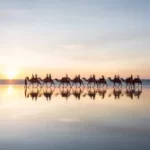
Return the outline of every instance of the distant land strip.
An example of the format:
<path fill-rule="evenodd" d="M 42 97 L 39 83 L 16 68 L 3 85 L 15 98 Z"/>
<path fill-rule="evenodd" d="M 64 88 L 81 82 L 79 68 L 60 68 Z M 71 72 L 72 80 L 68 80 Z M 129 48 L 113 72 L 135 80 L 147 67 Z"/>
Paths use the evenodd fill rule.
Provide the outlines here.
<path fill-rule="evenodd" d="M 6 79 L 0 79 L 0 85 L 8 85 L 6 84 L 13 85 L 23 85 L 24 83 L 24 79 L 14 79 L 10 80 Z M 144 85 L 150 85 L 150 79 L 142 79 L 143 86 Z M 111 85 L 111 83 L 108 79 L 106 80 L 108 83 L 108 85 Z"/>

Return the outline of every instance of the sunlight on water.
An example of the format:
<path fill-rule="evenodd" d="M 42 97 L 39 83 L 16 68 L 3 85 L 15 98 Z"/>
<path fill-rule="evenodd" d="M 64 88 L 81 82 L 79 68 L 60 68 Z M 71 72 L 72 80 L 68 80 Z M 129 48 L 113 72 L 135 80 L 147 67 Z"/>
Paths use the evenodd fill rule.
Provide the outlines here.
<path fill-rule="evenodd" d="M 128 148 L 134 149 L 137 144 L 139 149 L 145 144 L 149 147 L 148 143 L 150 136 L 150 108 L 149 110 L 150 102 L 149 98 L 150 96 L 150 88 L 145 88 L 141 91 L 134 91 L 118 90 L 114 91 L 111 87 L 106 90 L 84 89 L 49 89 L 45 88 L 39 89 L 34 88 L 24 89 L 23 86 L 6 85 L 4 86 L 0 86 L 0 138 L 0 149 L 17 149 L 21 146 L 23 150 L 26 149 L 62 149 L 60 148 L 69 149 L 90 149 L 92 148 L 97 149 L 101 147 L 108 149 L 115 148 L 115 147 L 123 149 Z M 25 148 L 24 145 L 28 145 Z"/>
<path fill-rule="evenodd" d="M 8 92 L 7 90 L 8 95 L 13 95 L 14 94 L 14 90 L 12 86 L 10 85 L 8 88 Z"/>

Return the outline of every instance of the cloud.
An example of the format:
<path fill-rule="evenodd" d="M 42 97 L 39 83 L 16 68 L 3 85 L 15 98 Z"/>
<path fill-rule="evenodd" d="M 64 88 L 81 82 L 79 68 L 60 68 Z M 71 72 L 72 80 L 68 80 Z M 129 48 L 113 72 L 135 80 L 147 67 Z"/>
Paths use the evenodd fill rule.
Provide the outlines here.
<path fill-rule="evenodd" d="M 59 46 L 62 48 L 69 49 L 78 49 L 85 48 L 85 46 L 80 44 L 68 44 L 67 45 L 63 45 Z"/>
<path fill-rule="evenodd" d="M 80 122 L 80 119 L 78 118 L 61 118 L 60 121 L 63 122 Z"/>

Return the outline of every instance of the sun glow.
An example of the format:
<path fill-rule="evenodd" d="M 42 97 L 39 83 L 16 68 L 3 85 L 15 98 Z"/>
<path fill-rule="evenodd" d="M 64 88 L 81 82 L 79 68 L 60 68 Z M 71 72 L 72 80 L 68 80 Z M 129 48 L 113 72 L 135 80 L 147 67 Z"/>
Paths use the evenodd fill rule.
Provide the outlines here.
<path fill-rule="evenodd" d="M 4 70 L 4 73 L 7 78 L 11 80 L 16 78 L 19 73 L 19 69 L 16 67 L 8 66 L 10 67 L 6 67 Z"/>

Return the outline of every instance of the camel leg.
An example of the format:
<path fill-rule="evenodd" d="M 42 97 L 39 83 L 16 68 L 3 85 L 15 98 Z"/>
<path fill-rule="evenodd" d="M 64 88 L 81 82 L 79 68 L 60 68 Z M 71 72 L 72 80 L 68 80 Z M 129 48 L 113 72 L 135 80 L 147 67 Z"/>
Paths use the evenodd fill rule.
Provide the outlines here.
<path fill-rule="evenodd" d="M 36 87 L 37 89 L 38 86 L 38 82 Z"/>
<path fill-rule="evenodd" d="M 59 89 L 61 84 L 61 82 L 59 85 Z"/>
<path fill-rule="evenodd" d="M 55 83 L 53 82 L 54 87 L 55 87 Z"/>
<path fill-rule="evenodd" d="M 120 85 L 122 90 L 122 83 Z"/>
<path fill-rule="evenodd" d="M 141 91 L 142 89 L 142 82 L 141 84 Z"/>
<path fill-rule="evenodd" d="M 72 85 L 73 88 L 74 84 L 74 82 Z"/>
<path fill-rule="evenodd" d="M 87 85 L 88 87 L 89 85 L 89 81 Z"/>
<path fill-rule="evenodd" d="M 82 84 L 81 83 L 80 81 L 80 88 Z"/>

